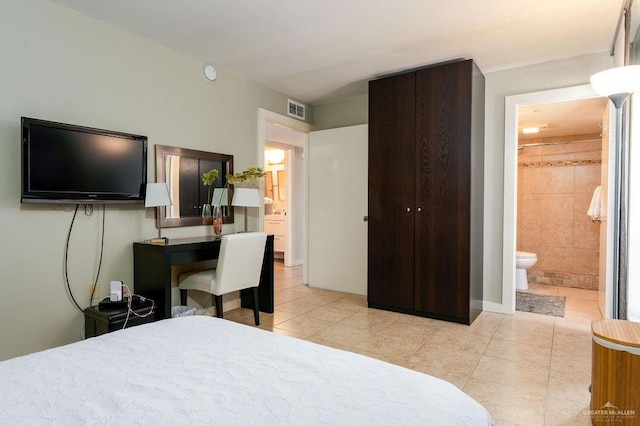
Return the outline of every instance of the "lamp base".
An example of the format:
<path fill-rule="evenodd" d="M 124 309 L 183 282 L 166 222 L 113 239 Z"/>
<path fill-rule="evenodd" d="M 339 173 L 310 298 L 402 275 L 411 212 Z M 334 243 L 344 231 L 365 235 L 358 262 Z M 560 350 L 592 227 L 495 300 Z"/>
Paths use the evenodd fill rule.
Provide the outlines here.
<path fill-rule="evenodd" d="M 149 241 L 150 244 L 157 245 L 166 245 L 169 243 L 169 239 L 166 237 L 163 237 L 159 238 L 154 238 L 150 240 Z"/>
<path fill-rule="evenodd" d="M 161 231 L 162 229 L 160 225 L 158 228 L 158 237 L 150 240 L 150 244 L 159 245 L 166 245 L 169 243 L 169 239 L 166 237 L 162 237 L 161 235 Z"/>

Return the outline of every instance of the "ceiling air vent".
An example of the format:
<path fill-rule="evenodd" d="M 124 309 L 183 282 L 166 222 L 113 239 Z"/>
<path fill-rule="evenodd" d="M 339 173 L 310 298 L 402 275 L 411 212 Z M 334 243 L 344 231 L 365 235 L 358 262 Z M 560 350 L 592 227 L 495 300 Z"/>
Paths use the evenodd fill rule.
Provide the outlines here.
<path fill-rule="evenodd" d="M 288 99 L 288 101 L 287 114 L 291 116 L 305 120 L 305 111 L 306 107 L 302 104 L 294 101 L 290 99 Z"/>

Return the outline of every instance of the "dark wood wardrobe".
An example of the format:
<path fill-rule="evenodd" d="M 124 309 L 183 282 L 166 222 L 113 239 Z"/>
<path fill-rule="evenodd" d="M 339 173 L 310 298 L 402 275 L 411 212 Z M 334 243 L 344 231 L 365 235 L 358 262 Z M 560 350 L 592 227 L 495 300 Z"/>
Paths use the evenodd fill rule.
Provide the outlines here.
<path fill-rule="evenodd" d="M 369 82 L 368 275 L 368 305 L 372 307 L 470 324 L 482 310 L 483 262 L 483 233 L 484 77 L 472 60 L 462 60 L 439 64 Z"/>

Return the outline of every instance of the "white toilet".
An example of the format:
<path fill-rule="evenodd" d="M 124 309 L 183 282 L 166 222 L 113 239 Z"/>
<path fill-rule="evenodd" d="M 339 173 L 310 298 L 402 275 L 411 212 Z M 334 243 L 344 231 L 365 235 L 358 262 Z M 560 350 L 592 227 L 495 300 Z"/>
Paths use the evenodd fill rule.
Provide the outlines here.
<path fill-rule="evenodd" d="M 537 261 L 537 255 L 534 253 L 525 252 L 521 251 L 516 251 L 516 290 L 528 290 L 527 269 L 533 266 Z"/>

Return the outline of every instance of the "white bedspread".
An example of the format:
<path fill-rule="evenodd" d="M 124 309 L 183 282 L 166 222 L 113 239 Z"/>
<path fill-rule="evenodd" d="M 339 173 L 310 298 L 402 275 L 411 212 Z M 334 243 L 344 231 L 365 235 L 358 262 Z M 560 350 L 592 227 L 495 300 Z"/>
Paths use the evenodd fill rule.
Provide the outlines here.
<path fill-rule="evenodd" d="M 165 320 L 112 333 L 65 346 L 5 361 L 0 363 L 0 424 L 54 425 L 85 425 L 90 424 L 123 425 L 213 424 L 294 425 L 324 424 L 329 425 L 405 424 L 428 425 L 491 425 L 491 417 L 483 407 L 452 385 L 436 378 L 363 356 L 322 346 L 216 318 L 195 316 Z"/>

